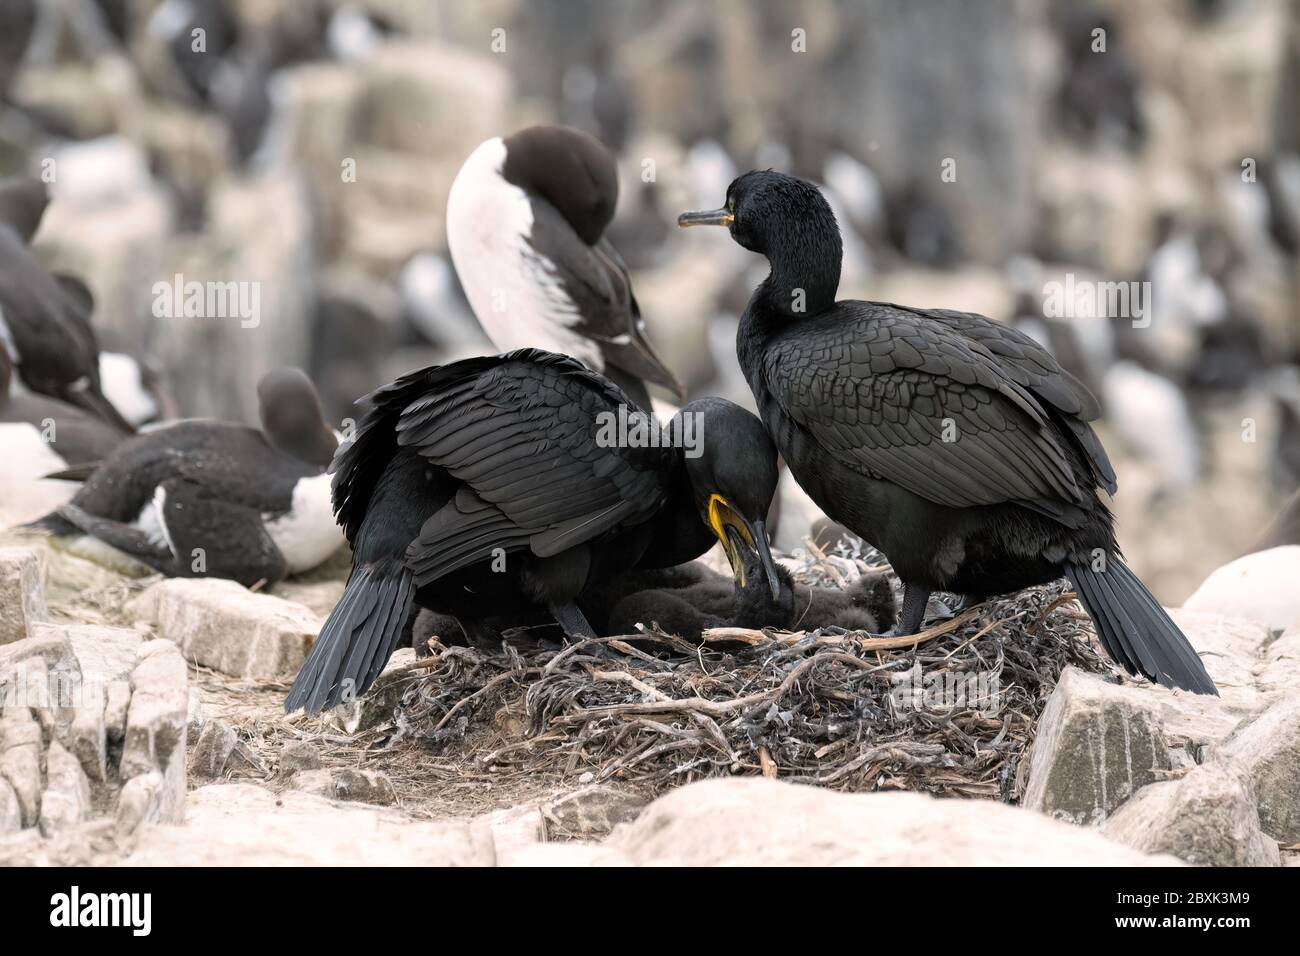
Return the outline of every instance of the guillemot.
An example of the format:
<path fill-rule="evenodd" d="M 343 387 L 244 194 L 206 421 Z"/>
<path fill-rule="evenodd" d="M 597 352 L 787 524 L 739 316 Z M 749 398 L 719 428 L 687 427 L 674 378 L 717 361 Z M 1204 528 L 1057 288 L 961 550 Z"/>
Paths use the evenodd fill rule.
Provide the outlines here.
<path fill-rule="evenodd" d="M 775 449 L 753 414 L 720 399 L 702 399 L 684 407 L 669 428 L 691 419 L 707 438 L 690 447 L 654 442 L 605 440 L 605 422 L 630 406 L 627 393 L 574 358 L 528 349 L 411 372 L 364 399 L 369 409 L 353 441 L 334 458 L 334 509 L 352 547 L 353 568 L 346 590 L 324 625 L 286 700 L 285 709 L 315 712 L 365 692 L 396 648 L 415 605 L 454 615 L 472 641 L 478 620 L 544 607 L 569 636 L 596 636 L 576 603 L 584 590 L 633 569 L 667 567 L 693 560 L 719 540 L 728 553 L 739 586 L 746 585 L 743 553 L 754 550 L 764 580 L 775 594 L 778 584 L 763 522 L 776 482 Z M 644 412 L 647 428 L 658 427 Z"/>
<path fill-rule="evenodd" d="M 168 576 L 230 578 L 250 587 L 260 581 L 273 582 L 323 563 L 344 541 L 331 515 L 328 466 L 337 440 L 323 418 L 314 386 L 302 370 L 286 368 L 266 373 L 257 385 L 263 428 L 205 420 L 185 420 L 135 436 L 120 444 L 88 479 L 72 501 L 26 527 L 65 536 L 87 533 Z"/>
<path fill-rule="evenodd" d="M 39 226 L 49 199 L 44 182 L 31 177 L 12 177 L 0 182 L 0 348 L 7 352 L 15 370 L 12 388 L 19 383 L 28 389 L 79 406 L 118 427 L 129 430 L 131 426 L 103 394 L 98 367 L 99 345 L 82 301 L 39 264 L 28 247 Z"/>
<path fill-rule="evenodd" d="M 507 137 L 485 140 L 465 161 L 450 190 L 447 207 L 447 239 L 452 258 L 473 311 L 496 348 L 504 350 L 535 347 L 575 357 L 620 385 L 640 408 L 650 408 L 646 382 L 661 385 L 683 398 L 684 390 L 650 345 L 623 259 L 603 235 L 614 215 L 618 192 L 617 166 L 610 152 L 591 135 L 563 126 L 532 126 Z"/>
<path fill-rule="evenodd" d="M 1089 423 L 1101 412 L 1095 398 L 1029 337 L 977 314 L 837 299 L 842 245 L 835 217 L 815 185 L 771 170 L 745 174 L 730 184 L 722 208 L 681 214 L 679 225 L 724 225 L 738 245 L 767 257 L 771 272 L 754 292 L 737 332 L 737 352 L 764 423 L 797 481 L 827 513 L 883 552 L 905 586 L 897 634 L 914 634 L 923 623 L 928 597 L 934 589 L 962 595 L 967 604 L 1066 576 L 1072 583 L 1108 654 L 1128 671 L 1164 685 L 1212 695 L 1218 691 L 1192 645 L 1121 558 L 1111 514 L 1097 490 L 1116 491 L 1114 469 Z"/>

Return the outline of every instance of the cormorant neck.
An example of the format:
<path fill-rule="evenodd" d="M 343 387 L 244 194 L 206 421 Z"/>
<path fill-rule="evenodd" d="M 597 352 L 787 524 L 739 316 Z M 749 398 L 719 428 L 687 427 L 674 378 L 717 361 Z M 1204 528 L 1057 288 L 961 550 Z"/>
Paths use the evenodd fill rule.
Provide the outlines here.
<path fill-rule="evenodd" d="M 831 217 L 828 222 L 816 216 L 805 227 L 781 231 L 771 242 L 766 254 L 771 270 L 769 275 L 758 289 L 767 308 L 790 319 L 797 319 L 818 314 L 834 305 L 841 273 L 842 243 L 837 225 Z"/>

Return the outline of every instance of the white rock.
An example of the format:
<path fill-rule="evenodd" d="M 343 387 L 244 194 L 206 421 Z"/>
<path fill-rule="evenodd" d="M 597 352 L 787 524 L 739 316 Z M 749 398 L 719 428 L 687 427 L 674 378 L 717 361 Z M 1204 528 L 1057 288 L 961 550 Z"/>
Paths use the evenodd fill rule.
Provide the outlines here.
<path fill-rule="evenodd" d="M 185 826 L 142 826 L 137 836 L 134 850 L 124 861 L 126 865 L 280 865 L 284 866 L 325 865 L 416 866 L 490 865 L 475 849 L 467 820 L 415 821 L 390 808 L 340 802 L 290 789 L 278 794 L 257 785 L 234 783 L 202 786 L 188 796 Z"/>
<path fill-rule="evenodd" d="M 298 671 L 322 621 L 304 607 L 269 595 L 253 593 L 231 580 L 209 579 L 167 579 L 149 587 L 128 608 L 129 612 L 156 624 L 158 635 L 179 645 L 186 659 L 237 677 L 261 679 L 290 677 Z"/>
<path fill-rule="evenodd" d="M 17 832 L 23 826 L 22 809 L 18 797 L 14 789 L 5 778 L 0 777 L 0 835 Z"/>
<path fill-rule="evenodd" d="M 1289 629 L 1265 649 L 1262 664 L 1256 679 L 1258 688 L 1265 693 L 1283 693 L 1300 691 L 1300 625 Z"/>
<path fill-rule="evenodd" d="M 127 780 L 119 793 L 115 816 L 115 826 L 119 833 L 126 834 L 135 832 L 142 824 L 163 822 L 164 795 L 167 785 L 164 776 L 155 770 Z"/>
<path fill-rule="evenodd" d="M 30 710 L 24 707 L 7 706 L 0 718 L 0 777 L 7 781 L 17 798 L 23 826 L 33 826 L 38 822 L 40 812 L 41 774 L 41 728 Z"/>
<path fill-rule="evenodd" d="M 107 728 L 105 720 L 106 697 L 102 688 L 96 685 L 83 687 L 75 709 L 75 715 L 66 735 L 67 746 L 80 762 L 83 770 L 90 779 L 100 782 L 106 780 L 107 766 Z"/>
<path fill-rule="evenodd" d="M 1265 833 L 1277 840 L 1289 844 L 1300 842 L 1300 693 L 1293 693 L 1274 704 L 1260 716 L 1240 727 L 1220 748 L 1221 754 L 1239 763 L 1249 776 L 1258 804 L 1260 823 Z"/>
<path fill-rule="evenodd" d="M 539 844 L 545 839 L 545 821 L 539 808 L 535 806 L 518 806 L 497 811 L 475 818 L 471 821 L 470 834 L 480 852 L 485 858 L 490 856 L 494 865 L 501 866 L 512 865 L 526 848 Z"/>
<path fill-rule="evenodd" d="M 186 782 L 186 734 L 188 701 L 187 668 L 175 645 L 167 641 L 155 640 L 141 645 L 137 663 L 131 674 L 131 697 L 126 720 L 119 771 L 122 780 L 153 772 L 161 773 L 164 783 L 161 799 L 161 820 L 179 821 L 183 813 Z"/>
<path fill-rule="evenodd" d="M 47 837 L 80 823 L 88 817 L 91 809 L 91 797 L 89 783 L 78 760 L 55 740 L 50 742 L 46 755 L 46 784 L 41 799 L 39 822 L 42 834 Z"/>
<path fill-rule="evenodd" d="M 636 821 L 617 830 L 604 844 L 599 863 L 628 862 L 640 865 L 739 866 L 794 865 L 912 866 L 1083 865 L 1177 865 L 1172 857 L 1146 855 L 1109 840 L 1097 831 L 1060 822 L 1035 812 L 988 801 L 938 799 L 915 793 L 848 794 L 758 778 L 703 781 L 680 788 L 653 802 Z"/>
<path fill-rule="evenodd" d="M 1143 852 L 1172 854 L 1195 866 L 1280 866 L 1278 845 L 1263 834 L 1249 777 L 1238 765 L 1225 759 L 1194 768 L 1181 778 L 1155 783 L 1143 788 L 1106 820 L 1101 829 L 1106 835 Z"/>
<path fill-rule="evenodd" d="M 105 683 L 127 679 L 135 664 L 137 654 L 144 639 L 135 629 L 86 624 L 40 624 L 35 627 L 34 635 L 59 633 L 67 637 L 77 658 L 84 683 Z"/>
<path fill-rule="evenodd" d="M 19 547 L 0 547 L 0 645 L 21 640 L 29 636 L 28 629 L 33 622 L 42 620 L 48 615 L 43 592 L 44 569 L 40 553 L 33 548 Z"/>
<path fill-rule="evenodd" d="M 1023 804 L 1027 808 L 1078 824 L 1098 823 L 1142 787 L 1159 779 L 1171 766 L 1169 748 L 1153 703 L 1139 688 L 1111 684 L 1069 666 L 1063 673 L 1039 719 Z"/>
<path fill-rule="evenodd" d="M 72 694 L 70 725 L 62 735 L 67 746 L 81 762 L 83 770 L 90 779 L 100 781 L 106 780 L 106 756 L 108 737 L 105 711 L 112 684 L 117 684 L 129 695 L 129 675 L 143 639 L 139 633 L 131 629 L 94 625 L 39 623 L 32 626 L 33 636 L 52 641 L 66 642 L 76 657 L 80 679 Z"/>
<path fill-rule="evenodd" d="M 1300 545 L 1288 545 L 1246 555 L 1223 566 L 1211 573 L 1184 604 L 1184 609 L 1215 612 L 1226 616 L 1257 621 L 1275 630 L 1285 630 L 1300 623 Z"/>

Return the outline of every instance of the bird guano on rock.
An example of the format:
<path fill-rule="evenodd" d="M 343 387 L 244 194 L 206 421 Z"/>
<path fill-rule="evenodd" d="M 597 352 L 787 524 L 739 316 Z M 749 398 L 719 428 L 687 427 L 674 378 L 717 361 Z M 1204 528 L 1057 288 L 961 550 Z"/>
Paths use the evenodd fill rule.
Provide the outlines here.
<path fill-rule="evenodd" d="M 414 605 L 454 616 L 472 641 L 483 620 L 543 608 L 573 637 L 595 637 L 577 602 L 585 590 L 630 570 L 670 567 L 695 559 L 719 540 L 729 556 L 738 585 L 746 583 L 744 550 L 755 551 L 772 595 L 779 587 L 763 521 L 776 484 L 775 448 L 754 415 L 720 399 L 700 399 L 681 409 L 668 430 L 684 436 L 680 423 L 695 415 L 696 445 L 602 440 L 609 418 L 632 407 L 625 392 L 575 359 L 530 348 L 411 372 L 364 399 L 370 410 L 332 465 L 334 510 L 352 546 L 353 568 L 345 592 L 325 623 L 286 699 L 286 710 L 318 711 L 365 692 L 395 649 Z"/>
<path fill-rule="evenodd" d="M 678 225 L 723 225 L 740 246 L 767 257 L 771 272 L 755 291 L 741 319 L 736 350 L 765 425 L 798 482 L 826 512 L 885 554 L 905 586 L 897 633 L 910 635 L 920 628 L 931 591 L 956 592 L 966 604 L 1066 576 L 1071 581 L 1109 655 L 1126 670 L 1167 686 L 1215 695 L 1215 686 L 1190 643 L 1124 562 L 1114 535 L 1113 518 L 1097 491 L 1115 492 L 1115 472 L 1089 423 L 1100 413 L 1093 396 L 1029 337 L 976 314 L 853 300 L 837 301 L 842 243 L 833 213 L 815 185 L 781 173 L 754 170 L 734 180 L 720 209 L 682 213 Z"/>

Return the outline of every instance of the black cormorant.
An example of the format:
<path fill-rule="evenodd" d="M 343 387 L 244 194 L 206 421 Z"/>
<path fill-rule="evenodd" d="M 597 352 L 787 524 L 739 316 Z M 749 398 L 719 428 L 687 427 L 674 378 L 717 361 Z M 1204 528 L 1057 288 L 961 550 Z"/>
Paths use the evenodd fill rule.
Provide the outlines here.
<path fill-rule="evenodd" d="M 722 399 L 703 399 L 683 407 L 664 432 L 612 382 L 571 357 L 527 349 L 412 372 L 365 398 L 369 409 L 352 442 L 340 449 L 332 467 L 335 512 L 353 549 L 353 568 L 346 590 L 321 631 L 286 700 L 286 710 L 318 711 L 365 691 L 396 648 L 413 604 L 455 615 L 469 636 L 477 620 L 544 606 L 569 635 L 589 637 L 595 634 L 576 603 L 585 588 L 635 568 L 668 567 L 695 559 L 719 539 L 729 555 L 738 584 L 745 584 L 743 551 L 755 549 L 773 593 L 778 585 L 763 522 L 776 482 L 775 449 L 755 416 Z"/>
<path fill-rule="evenodd" d="M 683 398 L 683 387 L 661 361 L 649 340 L 623 259 L 603 235 L 613 218 L 618 194 L 617 166 L 611 153 L 596 138 L 570 127 L 542 125 L 485 141 L 465 161 L 450 190 L 447 207 L 447 239 L 453 262 L 473 310 L 493 344 L 501 351 L 533 347 L 574 356 L 622 387 L 639 407 L 650 408 L 646 383 L 659 384 Z"/>
<path fill-rule="evenodd" d="M 841 257 L 840 235 L 833 214 L 815 185 L 773 171 L 754 171 L 732 182 L 722 209 L 681 214 L 679 225 L 725 225 L 739 245 L 767 257 L 771 269 L 744 311 L 737 337 L 738 356 L 765 425 L 798 482 L 833 520 L 840 521 L 886 555 L 906 588 L 897 633 L 912 634 L 921 626 L 931 590 L 961 594 L 967 602 L 1068 576 L 1109 654 L 1131 674 L 1201 693 L 1217 693 L 1195 650 L 1120 557 L 1110 512 L 1096 490 L 1115 491 L 1115 473 L 1089 423 L 1100 412 L 1093 396 L 1027 336 L 976 314 L 837 299 Z"/>

